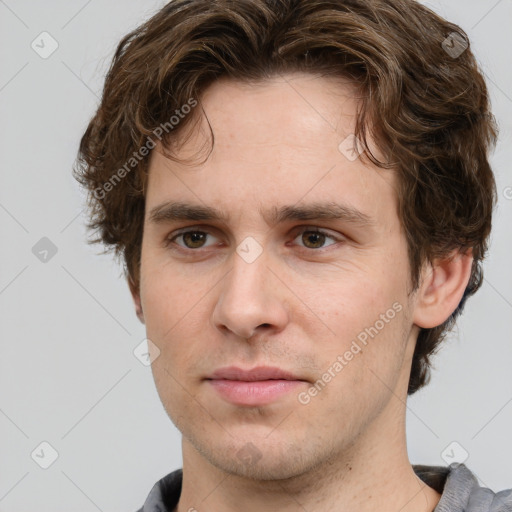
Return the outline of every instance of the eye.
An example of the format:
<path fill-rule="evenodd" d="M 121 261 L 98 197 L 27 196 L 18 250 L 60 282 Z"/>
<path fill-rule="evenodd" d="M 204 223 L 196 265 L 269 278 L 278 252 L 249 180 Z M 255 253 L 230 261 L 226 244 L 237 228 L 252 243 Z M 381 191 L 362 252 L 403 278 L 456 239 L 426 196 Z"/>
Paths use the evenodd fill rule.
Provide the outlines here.
<path fill-rule="evenodd" d="M 302 228 L 298 235 L 296 236 L 295 240 L 299 238 L 307 249 L 317 250 L 325 248 L 325 241 L 329 238 L 335 242 L 341 240 L 323 231 L 316 228 Z"/>
<path fill-rule="evenodd" d="M 211 236 L 211 234 L 204 231 L 196 230 L 188 230 L 177 234 L 167 239 L 165 245 L 167 246 L 179 239 L 180 237 L 185 245 L 176 244 L 183 249 L 200 249 L 204 247 L 209 247 L 204 245 L 205 242 L 208 236 Z"/>
<path fill-rule="evenodd" d="M 177 245 L 177 250 L 199 250 L 214 245 L 214 242 L 206 245 L 207 238 L 214 236 L 206 231 L 197 229 L 189 230 L 191 229 L 174 234 L 165 240 L 164 246 L 168 247 L 172 244 Z M 294 240 L 300 239 L 303 244 L 302 247 L 313 250 L 320 250 L 343 240 L 317 228 L 307 226 L 295 231 L 294 236 Z M 325 246 L 326 239 L 330 239 L 334 242 Z M 177 242 L 180 238 L 182 243 Z"/>

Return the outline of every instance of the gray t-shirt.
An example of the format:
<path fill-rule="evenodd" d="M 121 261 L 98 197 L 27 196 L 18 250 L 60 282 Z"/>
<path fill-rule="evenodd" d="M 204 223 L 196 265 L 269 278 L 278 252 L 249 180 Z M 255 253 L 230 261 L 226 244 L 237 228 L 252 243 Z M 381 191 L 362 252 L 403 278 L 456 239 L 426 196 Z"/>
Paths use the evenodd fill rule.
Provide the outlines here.
<path fill-rule="evenodd" d="M 441 494 L 441 498 L 434 512 L 512 512 L 512 488 L 496 493 L 487 488 L 480 487 L 474 474 L 463 464 L 454 463 L 449 466 L 438 466 L 412 465 L 416 474 L 421 480 Z M 178 469 L 164 477 L 154 485 L 143 506 L 136 512 L 172 512 L 178 503 L 181 492 L 182 478 L 182 469 Z"/>

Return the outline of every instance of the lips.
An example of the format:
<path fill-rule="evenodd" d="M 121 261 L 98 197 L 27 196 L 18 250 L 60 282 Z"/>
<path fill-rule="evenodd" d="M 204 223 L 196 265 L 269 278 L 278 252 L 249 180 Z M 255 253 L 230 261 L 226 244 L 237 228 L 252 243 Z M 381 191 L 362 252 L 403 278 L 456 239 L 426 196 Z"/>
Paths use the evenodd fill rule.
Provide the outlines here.
<path fill-rule="evenodd" d="M 232 366 L 216 370 L 206 380 L 207 384 L 225 401 L 240 407 L 259 407 L 271 404 L 283 400 L 293 392 L 298 390 L 306 381 L 291 373 L 276 367 L 258 367 L 247 370 Z"/>
<path fill-rule="evenodd" d="M 246 370 L 233 366 L 230 367 L 220 368 L 212 373 L 207 379 L 210 380 L 228 380 L 249 382 L 275 380 L 283 380 L 304 381 L 300 377 L 277 367 L 265 367 L 261 366 Z"/>

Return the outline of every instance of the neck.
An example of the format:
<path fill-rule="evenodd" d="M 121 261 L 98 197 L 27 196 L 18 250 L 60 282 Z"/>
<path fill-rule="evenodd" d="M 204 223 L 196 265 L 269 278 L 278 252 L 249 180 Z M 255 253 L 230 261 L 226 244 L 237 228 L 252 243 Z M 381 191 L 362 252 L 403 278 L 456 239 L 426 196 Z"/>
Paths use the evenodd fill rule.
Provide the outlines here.
<path fill-rule="evenodd" d="M 188 440 L 183 439 L 183 485 L 177 512 L 197 511 L 202 512 L 235 512 L 243 508 L 244 512 L 262 512 L 279 510 L 283 512 L 293 512 L 307 510 L 322 512 L 341 509 L 345 512 L 373 512 L 377 509 L 381 512 L 432 512 L 442 496 L 416 476 L 407 456 L 405 429 L 405 402 L 397 399 L 390 402 L 390 406 L 381 413 L 363 433 L 341 452 L 333 452 L 330 460 L 323 460 L 317 467 L 283 480 L 256 480 L 225 472 L 212 464 L 202 456 Z"/>

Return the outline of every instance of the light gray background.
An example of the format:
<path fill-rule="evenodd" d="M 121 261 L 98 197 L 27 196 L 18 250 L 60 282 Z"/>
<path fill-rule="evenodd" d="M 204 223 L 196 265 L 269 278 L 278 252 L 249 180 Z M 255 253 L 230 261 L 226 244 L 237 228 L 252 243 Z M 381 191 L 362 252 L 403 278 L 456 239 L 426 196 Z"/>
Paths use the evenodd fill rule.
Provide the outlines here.
<path fill-rule="evenodd" d="M 180 436 L 162 408 L 149 370 L 134 357 L 133 351 L 145 337 L 144 326 L 137 321 L 127 286 L 113 258 L 86 244 L 84 197 L 70 174 L 80 138 L 98 103 L 104 76 L 117 42 L 165 3 L 154 0 L 27 1 L 0 0 L 0 170 L 0 218 L 2 234 L 0 280 L 1 342 L 0 375 L 0 511 L 134 511 L 140 507 L 155 481 L 182 465 Z M 470 454 L 466 462 L 483 484 L 497 490 L 512 487 L 512 375 L 512 268 L 510 264 L 512 207 L 512 182 L 511 163 L 512 76 L 510 67 L 512 0 L 440 0 L 425 3 L 466 30 L 489 81 L 493 104 L 501 129 L 500 143 L 492 159 L 498 183 L 499 200 L 483 289 L 469 301 L 458 328 L 437 357 L 431 384 L 409 400 L 407 422 L 410 462 L 446 465 L 440 454 L 455 440 Z M 31 43 L 42 31 L 48 31 L 60 46 L 48 59 L 42 59 L 31 47 Z M 60 456 L 44 471 L 30 456 L 43 440 L 51 444 Z M 56 255 L 44 264 L 31 251 L 41 237 L 48 237 L 58 248 Z M 50 453 L 38 450 L 40 461 Z"/>

